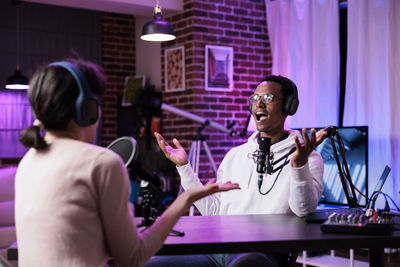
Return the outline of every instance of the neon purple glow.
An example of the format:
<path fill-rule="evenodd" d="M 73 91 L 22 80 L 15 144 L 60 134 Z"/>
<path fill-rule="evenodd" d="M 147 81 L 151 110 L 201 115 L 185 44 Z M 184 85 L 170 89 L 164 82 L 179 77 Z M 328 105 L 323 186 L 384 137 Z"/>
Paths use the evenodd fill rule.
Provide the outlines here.
<path fill-rule="evenodd" d="M 27 90 L 29 89 L 29 85 L 25 84 L 8 84 L 4 87 L 7 89 L 18 90 Z"/>

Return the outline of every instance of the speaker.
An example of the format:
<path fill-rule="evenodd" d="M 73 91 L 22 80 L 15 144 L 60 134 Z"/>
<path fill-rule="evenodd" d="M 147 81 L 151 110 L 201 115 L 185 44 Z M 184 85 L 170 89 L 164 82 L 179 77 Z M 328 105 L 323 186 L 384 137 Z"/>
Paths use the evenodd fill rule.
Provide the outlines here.
<path fill-rule="evenodd" d="M 61 61 L 49 64 L 49 66 L 58 66 L 63 68 L 67 70 L 74 78 L 77 84 L 79 90 L 79 94 L 76 100 L 75 105 L 75 120 L 79 126 L 88 126 L 94 124 L 98 120 L 99 114 L 98 106 L 98 102 L 96 98 L 91 91 L 88 83 L 81 70 L 73 64 L 69 62 Z"/>
<path fill-rule="evenodd" d="M 289 84 L 283 84 L 275 79 L 271 78 L 272 79 L 266 79 L 261 82 L 268 81 L 273 81 L 278 83 L 281 84 L 281 87 L 286 86 L 290 86 L 292 89 L 292 93 L 288 95 L 284 98 L 284 102 L 282 108 L 283 113 L 286 115 L 293 115 L 296 113 L 299 103 L 297 88 L 295 84 L 291 81 L 289 79 L 285 78 Z M 252 115 L 252 105 L 249 101 L 249 110 Z M 275 76 L 269 76 L 271 77 L 277 77 Z"/>

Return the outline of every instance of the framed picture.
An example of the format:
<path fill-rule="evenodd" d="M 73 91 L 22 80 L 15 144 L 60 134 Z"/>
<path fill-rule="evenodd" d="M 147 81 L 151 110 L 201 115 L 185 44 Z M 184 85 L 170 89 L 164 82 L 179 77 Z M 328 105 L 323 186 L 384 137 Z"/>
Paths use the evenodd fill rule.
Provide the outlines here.
<path fill-rule="evenodd" d="M 165 73 L 164 78 L 165 76 L 165 91 L 168 92 L 177 91 L 181 91 L 185 90 L 185 59 L 184 46 L 180 46 L 172 48 L 165 49 L 164 59 Z"/>
<path fill-rule="evenodd" d="M 124 89 L 123 93 L 123 97 L 121 103 L 122 106 L 132 106 L 133 104 L 134 98 L 136 94 L 137 96 L 138 90 L 139 90 L 145 86 L 145 76 L 141 75 L 137 76 L 127 76 L 125 79 Z"/>
<path fill-rule="evenodd" d="M 205 90 L 212 91 L 233 91 L 233 48 L 231 47 L 220 46 L 210 45 L 206 45 L 205 50 Z"/>

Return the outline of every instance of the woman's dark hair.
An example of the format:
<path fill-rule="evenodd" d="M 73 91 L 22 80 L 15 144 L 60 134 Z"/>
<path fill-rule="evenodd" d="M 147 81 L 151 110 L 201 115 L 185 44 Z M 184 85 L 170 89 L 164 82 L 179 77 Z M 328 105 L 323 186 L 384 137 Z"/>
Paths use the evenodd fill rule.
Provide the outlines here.
<path fill-rule="evenodd" d="M 28 92 L 29 101 L 35 116 L 45 130 L 61 130 L 67 127 L 70 120 L 74 118 L 75 114 L 75 103 L 79 93 L 79 89 L 77 83 L 71 73 L 61 66 L 50 66 L 48 65 L 35 72 L 30 82 L 30 88 Z M 70 58 L 65 60 L 73 64 L 80 69 L 87 81 L 91 91 L 100 101 L 105 88 L 105 78 L 100 67 L 93 63 L 77 59 Z M 25 146 L 29 148 L 44 149 L 47 145 L 40 133 L 40 127 L 37 125 L 32 125 L 23 131 L 18 140 Z"/>

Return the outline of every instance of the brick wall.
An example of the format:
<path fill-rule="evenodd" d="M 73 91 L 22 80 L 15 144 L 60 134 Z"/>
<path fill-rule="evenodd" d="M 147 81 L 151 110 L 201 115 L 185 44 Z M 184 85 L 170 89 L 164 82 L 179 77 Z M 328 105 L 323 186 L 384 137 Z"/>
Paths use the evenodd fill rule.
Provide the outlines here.
<path fill-rule="evenodd" d="M 248 109 L 248 97 L 254 90 L 261 78 L 270 73 L 272 61 L 267 31 L 264 0 L 215 0 L 211 1 L 201 0 L 184 0 L 184 12 L 168 18 L 173 24 L 177 39 L 162 45 L 163 49 L 181 45 L 185 45 L 186 83 L 186 90 L 182 92 L 175 92 L 163 93 L 163 102 L 195 114 L 223 125 L 232 120 L 240 122 L 242 126 L 235 128 L 241 132 L 249 114 Z M 205 72 L 205 44 L 215 45 L 230 46 L 234 48 L 234 88 L 232 92 L 218 92 L 206 91 L 204 78 Z M 163 131 L 165 139 L 170 140 L 174 137 L 178 138 L 189 152 L 192 137 L 196 135 L 197 123 L 173 114 L 164 112 L 163 119 Z M 231 148 L 245 142 L 248 138 L 233 137 L 212 128 L 208 127 L 202 133 L 210 138 L 207 142 L 214 159 L 218 166 L 227 151 Z M 202 148 L 199 175 L 201 179 L 207 179 L 215 176 L 211 168 L 205 153 Z"/>
<path fill-rule="evenodd" d="M 102 136 L 101 145 L 106 146 L 117 138 L 117 114 L 118 100 L 122 97 L 125 77 L 129 75 L 135 75 L 135 18 L 130 15 L 125 15 L 110 13 L 102 13 L 102 53 L 103 67 L 107 80 L 106 90 L 103 101 L 103 111 Z"/>

